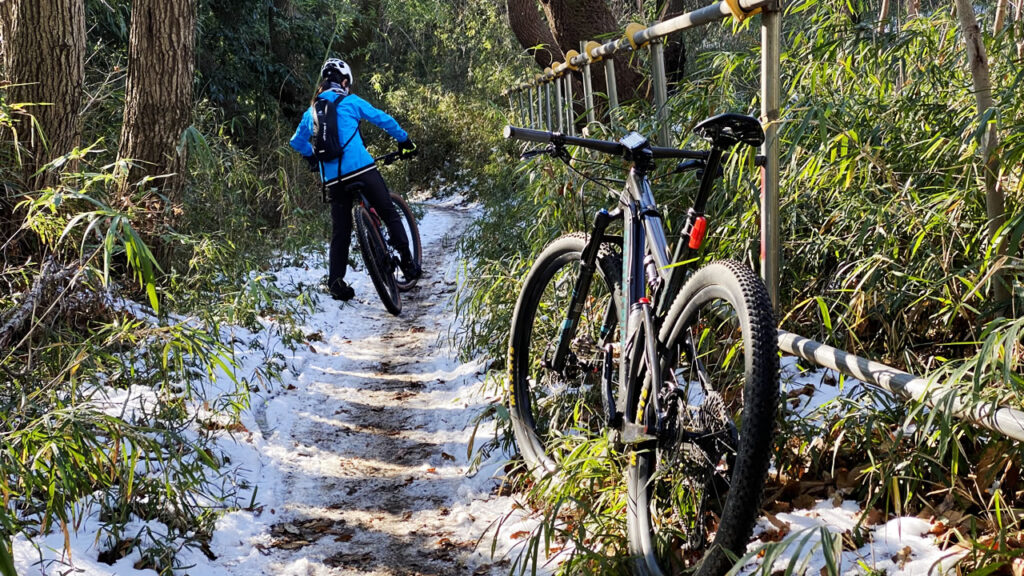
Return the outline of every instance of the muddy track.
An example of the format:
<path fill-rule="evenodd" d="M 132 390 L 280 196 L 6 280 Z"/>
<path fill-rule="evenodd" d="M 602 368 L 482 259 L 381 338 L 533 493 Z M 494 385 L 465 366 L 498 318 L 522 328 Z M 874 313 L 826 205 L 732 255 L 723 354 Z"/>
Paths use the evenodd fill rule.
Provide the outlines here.
<path fill-rule="evenodd" d="M 445 357 L 452 354 L 442 345 L 453 317 L 451 298 L 454 293 L 454 238 L 467 224 L 470 217 L 455 210 L 442 210 L 450 224 L 449 233 L 432 241 L 424 240 L 424 276 L 415 289 L 403 295 L 403 314 L 396 318 L 386 312 L 367 281 L 354 302 L 343 305 L 342 313 L 371 315 L 377 333 L 352 337 L 343 328 L 322 327 L 320 341 L 309 344 L 316 352 L 299 377 L 295 392 L 303 395 L 302 410 L 290 431 L 277 431 L 279 444 L 291 440 L 290 454 L 280 455 L 283 478 L 274 500 L 285 505 L 272 512 L 281 520 L 272 526 L 273 541 L 265 549 L 283 574 L 384 575 L 500 574 L 504 571 L 471 559 L 480 534 L 464 533 L 449 518 L 468 465 L 462 424 L 467 419 L 457 404 L 438 408 L 437 398 L 449 393 L 452 376 L 444 371 Z M 338 305 L 323 298 L 319 306 Z"/>

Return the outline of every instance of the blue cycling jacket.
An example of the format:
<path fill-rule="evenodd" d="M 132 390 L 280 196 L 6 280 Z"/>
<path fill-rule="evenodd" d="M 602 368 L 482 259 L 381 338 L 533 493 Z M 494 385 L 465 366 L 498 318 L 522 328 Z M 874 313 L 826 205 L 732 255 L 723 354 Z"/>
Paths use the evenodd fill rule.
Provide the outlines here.
<path fill-rule="evenodd" d="M 338 178 L 345 179 L 358 175 L 374 166 L 373 158 L 366 149 L 358 129 L 360 120 L 367 120 L 384 130 L 399 143 L 408 140 L 408 135 L 394 118 L 353 94 L 343 97 L 337 91 L 327 90 L 316 97 L 335 101 L 338 117 L 339 142 L 345 146 L 341 162 L 335 160 L 320 164 L 321 176 L 325 183 Z M 307 158 L 313 155 L 313 149 L 310 141 L 314 133 L 314 111 L 312 105 L 304 114 L 290 142 L 291 147 Z"/>

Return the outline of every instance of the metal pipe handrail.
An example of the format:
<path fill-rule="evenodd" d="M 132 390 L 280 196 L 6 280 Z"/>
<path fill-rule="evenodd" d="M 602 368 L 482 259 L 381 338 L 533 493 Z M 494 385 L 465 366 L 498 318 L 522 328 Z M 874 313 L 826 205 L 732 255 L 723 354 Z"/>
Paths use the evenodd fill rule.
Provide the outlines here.
<path fill-rule="evenodd" d="M 620 53 L 631 51 L 676 32 L 714 22 L 734 14 L 727 1 L 719 1 L 707 7 L 692 11 L 638 30 L 639 25 L 631 25 L 624 36 L 603 44 L 595 42 L 589 43 L 582 53 L 568 52 L 566 62 L 557 63 L 546 70 L 544 74 L 529 82 L 506 91 L 503 96 L 508 92 L 519 91 L 533 85 L 551 82 L 568 72 Z M 747 14 L 762 8 L 775 4 L 779 0 L 737 0 L 739 6 Z"/>
<path fill-rule="evenodd" d="M 778 346 L 780 350 L 809 362 L 835 370 L 849 376 L 884 389 L 904 399 L 915 399 L 929 406 L 947 409 L 954 416 L 968 421 L 1016 440 L 1024 442 L 1024 411 L 992 405 L 979 405 L 965 401 L 955 389 L 936 386 L 936 382 L 837 349 L 783 330 L 778 330 Z"/>

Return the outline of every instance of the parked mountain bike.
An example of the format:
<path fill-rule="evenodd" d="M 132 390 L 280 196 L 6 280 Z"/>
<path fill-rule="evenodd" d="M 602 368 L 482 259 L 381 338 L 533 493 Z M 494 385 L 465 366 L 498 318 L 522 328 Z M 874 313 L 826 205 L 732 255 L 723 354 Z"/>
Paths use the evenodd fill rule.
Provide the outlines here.
<path fill-rule="evenodd" d="M 399 267 L 401 257 L 390 241 L 389 234 L 376 211 L 363 195 L 363 184 L 357 182 L 350 185 L 346 190 L 358 196 L 358 202 L 354 204 L 354 215 L 357 239 L 365 266 L 374 286 L 386 309 L 394 315 L 400 314 L 402 309 L 401 292 L 408 291 L 416 285 L 417 278 L 406 278 Z M 409 249 L 417 267 L 421 266 L 422 250 L 421 241 L 415 216 L 406 201 L 399 195 L 392 191 L 391 198 L 401 218 L 409 243 Z M 400 159 L 413 156 L 416 152 L 395 151 L 374 159 L 377 163 L 388 165 Z"/>
<path fill-rule="evenodd" d="M 548 145 L 523 155 L 549 154 L 569 163 L 569 145 L 624 158 L 632 163 L 616 209 L 597 212 L 590 234 L 570 234 L 553 241 L 540 253 L 528 274 L 516 304 L 510 336 L 510 411 L 518 449 L 536 477 L 558 474 L 561 453 L 573 447 L 580 434 L 609 433 L 612 447 L 627 453 L 627 524 L 633 571 L 640 575 L 660 575 L 692 570 L 703 576 L 724 574 L 730 566 L 729 553 L 742 556 L 757 517 L 769 462 L 779 386 L 776 328 L 768 292 L 759 277 L 739 262 L 719 259 L 693 271 L 707 227 L 705 207 L 729 149 L 740 142 L 755 147 L 764 141 L 764 132 L 756 118 L 725 113 L 700 122 L 694 131 L 712 144 L 709 152 L 650 146 L 649 140 L 634 131 L 617 142 L 566 136 L 562 134 L 507 126 L 504 137 Z M 650 182 L 656 159 L 682 159 L 673 172 L 697 171 L 699 187 L 670 253 L 661 209 L 655 202 Z M 621 237 L 608 233 L 613 223 L 621 223 Z"/>

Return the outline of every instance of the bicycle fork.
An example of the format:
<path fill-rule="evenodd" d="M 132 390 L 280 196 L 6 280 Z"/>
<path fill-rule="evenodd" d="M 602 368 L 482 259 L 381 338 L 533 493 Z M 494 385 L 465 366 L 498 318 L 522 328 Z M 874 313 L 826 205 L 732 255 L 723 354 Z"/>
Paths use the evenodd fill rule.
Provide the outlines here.
<path fill-rule="evenodd" d="M 580 317 L 596 271 L 600 246 L 604 240 L 604 233 L 611 222 L 617 218 L 621 217 L 621 213 L 615 214 L 603 209 L 595 217 L 593 231 L 581 255 L 581 270 L 574 287 L 567 315 L 561 326 L 555 351 L 549 363 L 550 368 L 560 373 L 565 368 L 569 353 L 569 347 L 576 334 Z M 603 332 L 608 326 L 606 321 L 602 329 Z M 603 339 L 607 334 L 601 333 Z"/>
<path fill-rule="evenodd" d="M 663 428 L 661 402 L 658 391 L 662 378 L 661 365 L 658 358 L 658 343 L 651 302 L 644 296 L 630 308 L 630 326 L 637 326 L 630 339 L 625 353 L 628 362 L 626 390 L 639 390 L 634 413 L 631 409 L 632 402 L 627 401 L 625 409 L 634 414 L 632 419 L 625 418 L 622 424 L 622 444 L 636 444 L 656 440 Z M 645 417 L 648 406 L 654 415 L 653 428 Z M 643 367 L 643 384 L 639 387 L 632 385 L 641 374 L 641 367 Z"/>

